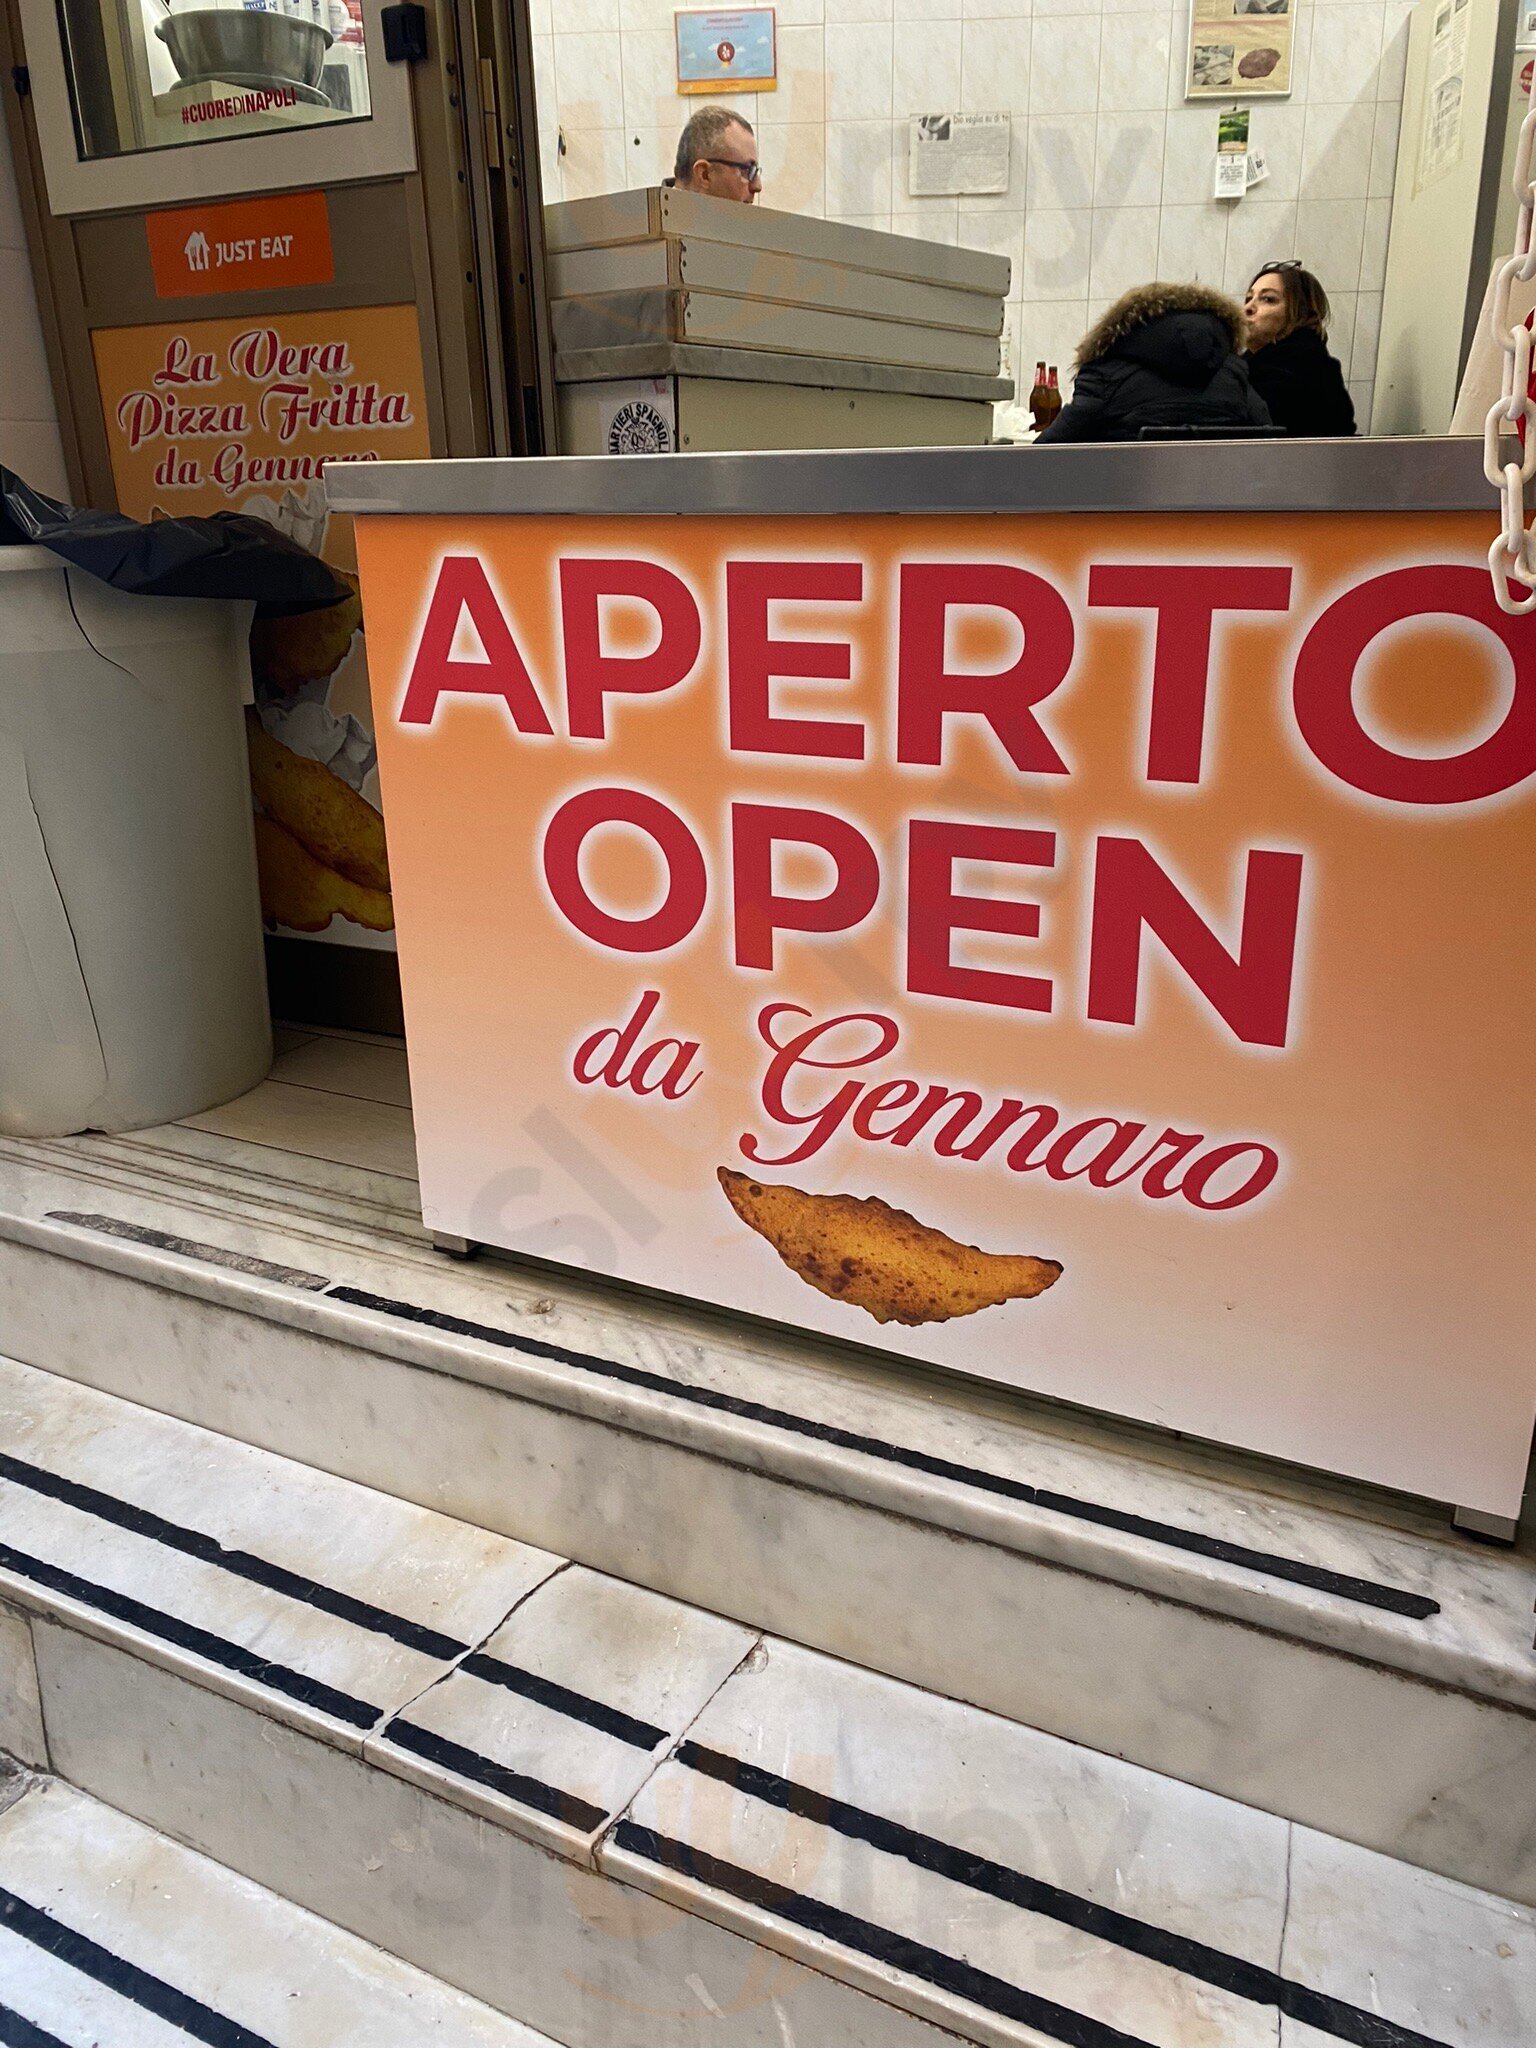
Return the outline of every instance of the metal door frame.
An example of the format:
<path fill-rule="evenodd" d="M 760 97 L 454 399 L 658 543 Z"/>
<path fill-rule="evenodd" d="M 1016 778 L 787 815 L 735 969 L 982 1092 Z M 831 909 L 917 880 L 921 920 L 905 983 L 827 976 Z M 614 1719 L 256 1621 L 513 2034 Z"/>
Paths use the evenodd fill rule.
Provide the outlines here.
<path fill-rule="evenodd" d="M 407 219 L 433 444 L 446 457 L 555 452 L 557 441 L 528 0 L 457 0 L 429 14 L 429 50 L 409 80 L 416 168 L 396 175 L 333 180 L 323 190 L 398 184 Z M 186 301 L 168 300 L 107 322 L 89 303 L 74 240 L 75 216 L 52 213 L 21 28 L 24 0 L 0 0 L 0 53 L 8 129 L 71 492 L 77 502 L 112 506 L 115 495 L 90 338 L 92 327 L 196 317 L 361 303 L 356 294 L 334 286 L 201 299 L 194 315 Z M 275 138 L 230 138 L 225 142 L 150 154 L 145 162 L 255 141 L 264 147 Z M 137 202 L 117 216 L 134 233 L 147 208 Z"/>
<path fill-rule="evenodd" d="M 502 361 L 503 373 L 493 384 L 490 454 L 553 454 L 558 450 L 553 359 L 543 226 L 543 203 L 529 0 L 452 0 L 462 61 L 465 154 L 478 260 L 482 275 L 496 286 L 480 295 L 487 359 Z"/>

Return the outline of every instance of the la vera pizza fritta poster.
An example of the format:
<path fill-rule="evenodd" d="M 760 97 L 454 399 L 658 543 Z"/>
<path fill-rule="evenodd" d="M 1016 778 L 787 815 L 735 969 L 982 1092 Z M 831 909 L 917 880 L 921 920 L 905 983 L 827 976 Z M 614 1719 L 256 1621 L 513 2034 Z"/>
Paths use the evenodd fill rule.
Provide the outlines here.
<path fill-rule="evenodd" d="M 95 331 L 91 338 L 119 508 L 140 521 L 230 511 L 261 518 L 328 561 L 350 589 L 331 610 L 257 622 L 250 641 L 255 705 L 248 714 L 263 911 L 271 929 L 360 946 L 391 947 L 393 920 L 351 519 L 329 514 L 321 472 L 325 462 L 425 458 L 430 441 L 416 308 L 394 305 L 189 321 Z"/>
<path fill-rule="evenodd" d="M 1533 932 L 1522 907 L 1535 852 L 1536 631 L 1493 606 L 1480 517 L 1385 515 L 764 519 L 376 518 L 359 523 L 426 1215 L 430 1226 L 1163 1425 L 1507 1515 L 1518 1503 L 1536 1398 L 1531 1260 Z"/>

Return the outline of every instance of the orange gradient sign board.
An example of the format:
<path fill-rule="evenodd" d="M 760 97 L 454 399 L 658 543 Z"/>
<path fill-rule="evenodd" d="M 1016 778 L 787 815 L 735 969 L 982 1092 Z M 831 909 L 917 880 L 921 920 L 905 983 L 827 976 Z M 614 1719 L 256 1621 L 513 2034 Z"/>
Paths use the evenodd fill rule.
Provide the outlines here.
<path fill-rule="evenodd" d="M 1536 626 L 1497 613 L 1485 569 L 1487 520 L 1470 516 L 1284 514 L 1235 518 L 362 518 L 358 534 L 401 952 L 425 1215 L 430 1226 L 1173 1428 L 1508 1516 L 1517 1510 L 1535 1410 L 1531 1015 L 1536 1012 L 1536 941 L 1525 905 L 1536 855 Z"/>

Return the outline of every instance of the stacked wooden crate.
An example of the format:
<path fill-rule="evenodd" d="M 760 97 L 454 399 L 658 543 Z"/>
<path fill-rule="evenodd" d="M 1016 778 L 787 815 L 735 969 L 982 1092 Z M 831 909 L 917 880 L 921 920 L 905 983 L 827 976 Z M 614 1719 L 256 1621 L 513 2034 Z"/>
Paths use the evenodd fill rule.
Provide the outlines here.
<path fill-rule="evenodd" d="M 673 446 L 696 449 L 937 444 L 988 440 L 994 402 L 1012 391 L 998 374 L 1009 266 L 1007 258 L 660 187 L 571 201 L 547 209 L 546 236 L 564 446 L 571 452 L 606 452 L 616 416 L 648 403 L 671 428 Z"/>

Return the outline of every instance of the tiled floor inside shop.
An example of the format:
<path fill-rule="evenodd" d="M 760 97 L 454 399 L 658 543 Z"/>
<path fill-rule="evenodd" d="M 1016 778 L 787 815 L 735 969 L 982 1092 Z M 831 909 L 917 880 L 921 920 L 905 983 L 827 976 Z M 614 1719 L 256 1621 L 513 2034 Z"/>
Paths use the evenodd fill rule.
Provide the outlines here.
<path fill-rule="evenodd" d="M 246 1095 L 226 1105 L 183 1120 L 183 1125 L 234 1140 L 415 1182 L 416 1166 L 406 1054 L 401 1040 L 279 1026 L 275 1036 L 276 1057 L 270 1077 Z"/>

